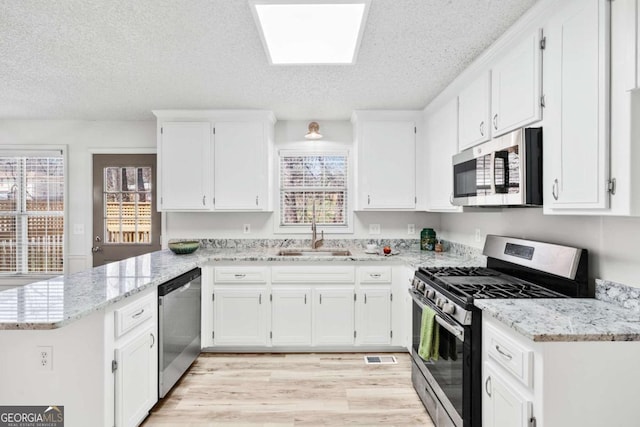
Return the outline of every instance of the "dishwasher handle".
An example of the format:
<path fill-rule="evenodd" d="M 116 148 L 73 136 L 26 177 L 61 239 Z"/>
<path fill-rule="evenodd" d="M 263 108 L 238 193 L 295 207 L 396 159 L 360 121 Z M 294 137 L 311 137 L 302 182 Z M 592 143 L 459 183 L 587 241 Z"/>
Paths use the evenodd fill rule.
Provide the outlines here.
<path fill-rule="evenodd" d="M 168 294 L 178 289 L 183 287 L 193 281 L 201 277 L 201 268 L 195 268 L 173 279 L 162 284 L 158 288 L 158 295 L 163 296 Z"/>

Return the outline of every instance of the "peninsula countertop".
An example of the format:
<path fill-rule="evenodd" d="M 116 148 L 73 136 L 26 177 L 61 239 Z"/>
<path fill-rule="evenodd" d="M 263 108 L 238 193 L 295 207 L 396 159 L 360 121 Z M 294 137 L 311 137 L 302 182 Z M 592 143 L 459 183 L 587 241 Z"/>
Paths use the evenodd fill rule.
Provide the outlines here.
<path fill-rule="evenodd" d="M 592 298 L 568 298 L 566 299 L 503 299 L 475 300 L 474 304 L 483 310 L 483 316 L 491 316 L 520 334 L 534 341 L 540 342 L 599 341 L 640 341 L 640 313 L 618 305 Z"/>
<path fill-rule="evenodd" d="M 200 249 L 190 255 L 176 255 L 168 250 L 159 251 L 89 269 L 81 272 L 56 277 L 0 292 L 0 330 L 31 330 L 56 329 L 149 288 L 163 283 L 183 273 L 211 262 L 238 262 L 242 261 L 261 262 L 312 263 L 317 262 L 363 262 L 404 264 L 411 268 L 423 266 L 484 266 L 486 262 L 483 256 L 458 255 L 450 252 L 439 253 L 416 250 L 406 250 L 391 256 L 367 254 L 360 248 L 349 248 L 351 256 L 277 256 L 278 247 L 245 249 Z"/>

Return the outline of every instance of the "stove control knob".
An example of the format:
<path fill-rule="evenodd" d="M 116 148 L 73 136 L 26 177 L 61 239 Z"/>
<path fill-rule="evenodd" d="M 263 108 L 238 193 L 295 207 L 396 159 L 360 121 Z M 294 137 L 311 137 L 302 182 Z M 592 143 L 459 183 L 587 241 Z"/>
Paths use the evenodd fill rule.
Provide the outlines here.
<path fill-rule="evenodd" d="M 442 309 L 443 313 L 451 315 L 454 314 L 456 308 L 454 304 L 448 302 L 444 304 L 443 303 Z"/>
<path fill-rule="evenodd" d="M 435 302 L 437 307 L 440 308 L 442 308 L 444 306 L 445 302 L 445 300 L 441 298 L 437 298 Z"/>
<path fill-rule="evenodd" d="M 425 296 L 429 299 L 433 299 L 435 296 L 435 291 L 431 289 L 430 289 L 425 292 Z"/>

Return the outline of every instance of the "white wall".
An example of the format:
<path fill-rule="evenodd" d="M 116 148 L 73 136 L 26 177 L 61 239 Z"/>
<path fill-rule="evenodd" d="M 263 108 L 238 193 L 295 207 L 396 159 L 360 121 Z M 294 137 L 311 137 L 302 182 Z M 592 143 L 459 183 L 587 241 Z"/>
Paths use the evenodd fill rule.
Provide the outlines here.
<path fill-rule="evenodd" d="M 123 121 L 117 122 L 95 121 L 31 120 L 0 120 L 0 145 L 67 145 L 67 176 L 69 187 L 66 207 L 68 224 L 66 236 L 66 249 L 69 271 L 77 271 L 91 266 L 92 190 L 92 175 L 91 152 L 155 152 L 156 142 L 156 121 Z M 84 225 L 84 233 L 73 235 L 74 225 Z"/>
<path fill-rule="evenodd" d="M 177 238 L 310 238 L 310 229 L 302 234 L 274 234 L 274 221 L 278 220 L 276 213 L 167 213 L 166 218 L 167 231 L 165 240 Z M 353 215 L 353 234 L 342 234 L 326 235 L 327 238 L 418 238 L 421 228 L 426 227 L 439 228 L 439 218 L 438 214 L 429 214 L 417 212 L 360 212 Z M 312 146 L 324 149 L 349 149 L 352 156 L 353 147 L 352 126 L 349 121 L 320 121 L 320 132 L 323 136 L 322 140 L 313 141 L 305 140 L 304 136 L 307 131 L 309 121 L 278 121 L 275 126 L 275 161 L 279 149 L 298 149 Z M 369 224 L 381 224 L 381 234 L 373 236 L 369 234 Z M 407 234 L 407 224 L 414 224 L 417 232 L 412 235 Z M 243 234 L 243 224 L 250 224 L 251 233 Z M 278 202 L 277 194 L 273 193 L 274 203 Z M 277 173 L 276 166 L 273 173 Z"/>
<path fill-rule="evenodd" d="M 633 286 L 640 288 L 640 218 L 624 217 L 578 216 L 564 216 L 542 215 L 542 208 L 521 208 L 519 209 L 506 209 L 496 212 L 478 213 L 442 214 L 440 222 L 440 235 L 446 239 L 481 248 L 486 234 L 496 234 L 551 242 L 589 249 L 590 278 L 600 278 Z M 475 242 L 475 229 L 480 229 L 482 237 L 481 242 Z"/>

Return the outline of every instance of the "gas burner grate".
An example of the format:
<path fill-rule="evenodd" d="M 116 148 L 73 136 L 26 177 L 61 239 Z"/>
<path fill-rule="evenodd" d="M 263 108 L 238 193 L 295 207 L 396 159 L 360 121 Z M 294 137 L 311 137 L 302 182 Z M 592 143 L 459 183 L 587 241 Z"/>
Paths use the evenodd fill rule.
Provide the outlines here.
<path fill-rule="evenodd" d="M 454 289 L 467 297 L 477 299 L 517 298 L 562 298 L 566 296 L 536 285 L 525 283 L 497 283 L 493 284 L 471 285 L 457 284 Z"/>
<path fill-rule="evenodd" d="M 420 270 L 431 277 L 440 277 L 463 276 L 497 276 L 501 274 L 493 270 L 482 267 L 421 267 Z"/>

